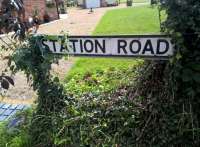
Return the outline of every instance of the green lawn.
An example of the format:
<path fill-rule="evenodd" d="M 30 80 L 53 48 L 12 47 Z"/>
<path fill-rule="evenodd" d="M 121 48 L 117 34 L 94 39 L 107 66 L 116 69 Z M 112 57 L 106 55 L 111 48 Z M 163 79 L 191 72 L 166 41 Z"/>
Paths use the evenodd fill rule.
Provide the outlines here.
<path fill-rule="evenodd" d="M 108 11 L 103 17 L 93 33 L 95 35 L 115 34 L 158 34 L 160 30 L 159 23 L 158 15 L 158 11 L 156 8 L 152 8 L 149 6 L 143 6 L 141 7 L 136 7 L 120 9 L 112 10 Z"/>

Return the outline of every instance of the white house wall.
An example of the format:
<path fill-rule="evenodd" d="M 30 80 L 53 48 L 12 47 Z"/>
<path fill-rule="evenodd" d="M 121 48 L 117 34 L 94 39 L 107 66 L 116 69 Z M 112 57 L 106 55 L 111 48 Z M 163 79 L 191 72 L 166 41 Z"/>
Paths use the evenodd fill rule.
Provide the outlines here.
<path fill-rule="evenodd" d="M 97 8 L 101 6 L 101 0 L 85 0 L 85 7 L 88 8 Z"/>

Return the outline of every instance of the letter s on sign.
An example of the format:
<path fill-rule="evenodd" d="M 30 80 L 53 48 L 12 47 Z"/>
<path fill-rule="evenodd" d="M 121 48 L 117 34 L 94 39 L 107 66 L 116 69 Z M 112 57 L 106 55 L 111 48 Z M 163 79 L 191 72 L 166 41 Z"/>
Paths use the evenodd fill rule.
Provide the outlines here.
<path fill-rule="evenodd" d="M 48 45 L 49 44 L 45 44 L 48 42 L 44 39 L 41 40 L 43 47 L 45 47 L 46 50 L 50 51 L 50 49 Z"/>

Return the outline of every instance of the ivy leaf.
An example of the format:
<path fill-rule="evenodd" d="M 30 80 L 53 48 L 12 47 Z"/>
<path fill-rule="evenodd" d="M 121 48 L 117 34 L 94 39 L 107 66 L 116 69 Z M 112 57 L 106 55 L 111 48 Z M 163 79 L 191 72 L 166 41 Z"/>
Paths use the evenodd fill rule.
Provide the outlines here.
<path fill-rule="evenodd" d="M 197 64 L 194 64 L 190 65 L 193 70 L 200 71 L 200 65 L 196 63 Z"/>
<path fill-rule="evenodd" d="M 198 83 L 200 83 L 200 74 L 199 73 L 195 73 L 193 76 L 193 80 Z"/>
<path fill-rule="evenodd" d="M 6 79 L 2 79 L 1 83 L 1 87 L 4 89 L 8 90 L 9 88 L 9 83 Z"/>
<path fill-rule="evenodd" d="M 14 86 L 14 81 L 11 77 L 7 76 L 4 76 L 4 77 L 10 84 Z"/>
<path fill-rule="evenodd" d="M 54 80 L 54 82 L 58 83 L 59 82 L 59 78 L 57 77 L 55 77 Z"/>
<path fill-rule="evenodd" d="M 193 72 L 193 71 L 189 69 L 185 69 L 184 71 L 183 69 L 182 79 L 184 82 L 188 82 L 192 80 Z"/>
<path fill-rule="evenodd" d="M 176 59 L 178 60 L 182 58 L 182 55 L 178 52 L 176 55 Z"/>

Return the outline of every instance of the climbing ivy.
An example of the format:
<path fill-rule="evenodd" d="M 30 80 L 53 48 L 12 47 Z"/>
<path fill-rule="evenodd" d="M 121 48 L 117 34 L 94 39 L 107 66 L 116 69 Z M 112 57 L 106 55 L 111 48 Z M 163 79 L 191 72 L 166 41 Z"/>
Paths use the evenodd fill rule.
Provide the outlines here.
<path fill-rule="evenodd" d="M 172 59 L 171 72 L 170 76 L 172 81 L 172 86 L 174 90 L 175 101 L 178 105 L 177 111 L 181 113 L 182 117 L 181 131 L 181 135 L 182 139 L 187 138 L 187 141 L 191 143 L 192 146 L 200 144 L 200 135 L 199 131 L 200 113 L 199 109 L 200 107 L 200 72 L 200 25 L 199 27 L 200 21 L 200 1 L 190 0 L 184 0 L 180 1 L 174 0 L 167 0 L 163 7 L 168 15 L 167 20 L 163 24 L 165 31 L 171 33 L 173 40 L 176 44 L 175 57 Z"/>
<path fill-rule="evenodd" d="M 43 146 L 48 147 L 66 144 L 81 146 L 88 146 L 92 144 L 94 146 L 136 146 L 140 147 L 153 146 L 159 147 L 168 146 L 198 146 L 200 143 L 199 121 L 200 123 L 200 102 L 199 98 L 200 92 L 200 74 L 200 50 L 199 52 L 200 44 L 199 29 L 200 19 L 200 2 L 193 0 L 184 0 L 180 1 L 174 0 L 166 0 L 162 3 L 161 8 L 166 11 L 167 15 L 166 21 L 162 24 L 163 31 L 171 35 L 175 44 L 176 44 L 174 57 L 169 61 L 146 62 L 143 67 L 138 72 L 137 82 L 133 85 L 126 87 L 126 92 L 122 95 L 116 90 L 113 95 L 91 96 L 86 97 L 87 99 L 82 98 L 82 103 L 72 100 L 65 94 L 63 86 L 59 82 L 58 78 L 52 76 L 50 73 L 52 63 L 56 63 L 60 57 L 49 53 L 46 49 L 39 50 L 38 38 L 31 36 L 16 49 L 11 58 L 11 70 L 15 72 L 20 70 L 24 71 L 27 76 L 28 80 L 32 81 L 33 88 L 37 91 L 38 97 L 38 104 L 33 116 L 31 124 L 30 131 L 32 142 L 32 146 Z"/>
<path fill-rule="evenodd" d="M 166 0 L 161 2 L 159 9 L 165 11 L 167 17 L 165 21 L 163 22 L 161 27 L 163 32 L 169 34 L 172 38 L 172 40 L 175 45 L 174 57 L 168 62 L 146 62 L 142 70 L 138 80 L 138 84 L 136 85 L 135 90 L 137 93 L 136 98 L 144 97 L 141 102 L 145 109 L 140 112 L 137 119 L 139 123 L 136 129 L 139 133 L 136 140 L 138 146 L 197 146 L 200 144 L 199 121 L 200 116 L 199 114 L 200 102 L 199 98 L 200 92 L 200 49 L 199 51 L 200 45 L 199 27 L 200 21 L 200 2 L 193 0 L 184 0 L 180 1 L 174 0 Z"/>
<path fill-rule="evenodd" d="M 30 133 L 32 141 L 32 146 L 51 146 L 55 144 L 56 132 L 57 134 L 62 124 L 61 114 L 64 112 L 65 105 L 66 107 L 67 98 L 62 85 L 59 83 L 59 79 L 51 74 L 51 63 L 58 63 L 59 55 L 55 55 L 50 53 L 45 48 L 41 50 L 39 47 L 40 45 L 39 43 L 40 37 L 29 36 L 26 41 L 19 45 L 13 53 L 10 59 L 11 61 L 10 69 L 14 73 L 18 71 L 22 71 L 26 74 L 27 78 L 37 93 L 38 96 L 37 101 L 37 107 L 33 115 L 30 129 Z"/>

